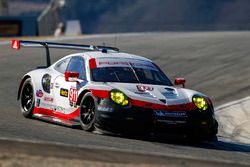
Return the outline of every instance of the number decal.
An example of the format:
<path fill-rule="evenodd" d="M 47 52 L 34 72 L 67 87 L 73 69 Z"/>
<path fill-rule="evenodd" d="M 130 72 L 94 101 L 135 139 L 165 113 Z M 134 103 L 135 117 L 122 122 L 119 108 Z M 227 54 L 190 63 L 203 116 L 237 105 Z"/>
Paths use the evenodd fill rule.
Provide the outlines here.
<path fill-rule="evenodd" d="M 78 90 L 75 88 L 70 88 L 69 99 L 70 102 L 76 103 L 77 101 L 78 94 Z"/>
<path fill-rule="evenodd" d="M 143 85 L 137 85 L 137 87 L 138 91 L 142 92 L 149 91 L 153 91 L 154 89 L 154 87 L 147 86 Z"/>
<path fill-rule="evenodd" d="M 12 40 L 12 48 L 18 50 L 20 49 L 20 41 L 18 40 Z"/>

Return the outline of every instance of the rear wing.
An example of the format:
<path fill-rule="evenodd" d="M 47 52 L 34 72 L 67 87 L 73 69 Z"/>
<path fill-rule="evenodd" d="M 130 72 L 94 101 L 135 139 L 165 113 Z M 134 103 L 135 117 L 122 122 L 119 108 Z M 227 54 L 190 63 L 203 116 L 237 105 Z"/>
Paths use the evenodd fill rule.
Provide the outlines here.
<path fill-rule="evenodd" d="M 12 40 L 12 48 L 17 50 L 21 49 L 21 47 L 40 48 L 45 48 L 46 52 L 46 56 L 47 66 L 48 67 L 51 65 L 50 54 L 49 48 L 66 49 L 80 50 L 87 51 L 101 51 L 105 53 L 109 50 L 119 52 L 119 49 L 114 47 L 104 46 L 85 45 L 76 44 L 58 43 L 42 41 L 34 41 L 16 40 Z"/>

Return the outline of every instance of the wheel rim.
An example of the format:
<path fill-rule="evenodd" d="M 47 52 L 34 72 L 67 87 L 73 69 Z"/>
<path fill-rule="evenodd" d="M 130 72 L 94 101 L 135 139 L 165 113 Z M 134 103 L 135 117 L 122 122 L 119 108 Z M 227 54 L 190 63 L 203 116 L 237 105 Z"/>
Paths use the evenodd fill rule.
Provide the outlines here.
<path fill-rule="evenodd" d="M 22 93 L 21 102 L 22 107 L 24 111 L 28 111 L 32 108 L 33 96 L 33 89 L 31 85 L 32 84 L 26 84 L 23 89 Z"/>
<path fill-rule="evenodd" d="M 95 107 L 94 100 L 92 98 L 88 98 L 88 100 L 87 98 L 81 107 L 81 119 L 82 123 L 86 126 L 90 125 L 93 121 L 95 113 Z"/>

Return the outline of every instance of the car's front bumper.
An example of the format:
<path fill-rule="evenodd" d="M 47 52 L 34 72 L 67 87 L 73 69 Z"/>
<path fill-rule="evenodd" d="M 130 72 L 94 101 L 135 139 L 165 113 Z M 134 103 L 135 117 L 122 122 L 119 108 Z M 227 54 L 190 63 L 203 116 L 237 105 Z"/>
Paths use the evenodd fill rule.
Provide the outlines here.
<path fill-rule="evenodd" d="M 135 106 L 122 107 L 118 105 L 113 103 L 110 99 L 103 99 L 99 101 L 97 108 L 96 121 L 95 126 L 100 129 L 114 133 L 121 133 L 125 134 L 134 133 L 150 133 L 152 132 L 160 134 L 183 134 L 192 136 L 196 137 L 211 138 L 217 134 L 218 124 L 213 115 L 213 110 L 212 105 L 207 111 L 203 112 L 197 111 L 199 110 L 186 111 L 186 116 L 181 115 L 180 117 L 176 116 L 173 117 L 169 116 L 165 116 L 162 118 L 156 117 L 154 110 Z"/>

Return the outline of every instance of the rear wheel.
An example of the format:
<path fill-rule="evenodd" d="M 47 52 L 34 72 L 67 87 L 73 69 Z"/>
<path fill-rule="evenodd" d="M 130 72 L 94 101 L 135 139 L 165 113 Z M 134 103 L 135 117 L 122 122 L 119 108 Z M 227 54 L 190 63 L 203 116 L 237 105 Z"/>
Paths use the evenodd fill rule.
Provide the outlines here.
<path fill-rule="evenodd" d="M 23 116 L 27 118 L 31 118 L 33 113 L 34 107 L 34 91 L 32 83 L 30 78 L 29 78 L 25 80 L 22 87 L 20 95 L 20 106 Z"/>
<path fill-rule="evenodd" d="M 81 101 L 80 108 L 80 119 L 81 127 L 86 131 L 92 131 L 94 130 L 94 126 L 96 115 L 95 107 L 96 109 L 96 107 L 94 98 L 91 93 L 86 93 L 82 99 Z"/>

